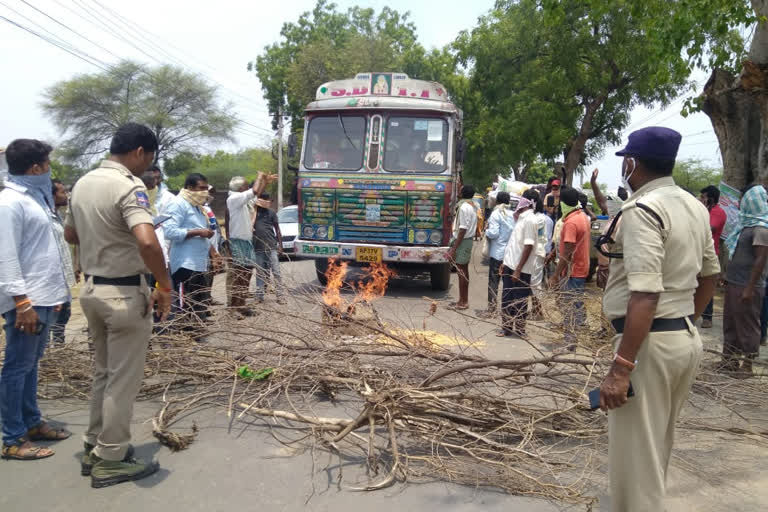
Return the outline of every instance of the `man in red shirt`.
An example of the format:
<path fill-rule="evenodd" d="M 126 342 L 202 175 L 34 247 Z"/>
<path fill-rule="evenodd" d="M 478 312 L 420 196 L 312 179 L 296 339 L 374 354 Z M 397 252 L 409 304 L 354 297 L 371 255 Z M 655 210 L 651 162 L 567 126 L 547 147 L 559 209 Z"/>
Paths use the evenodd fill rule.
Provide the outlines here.
<path fill-rule="evenodd" d="M 586 325 L 586 313 L 584 305 L 585 282 L 589 272 L 589 259 L 591 235 L 589 219 L 583 211 L 579 202 L 579 192 L 572 188 L 565 188 L 560 195 L 560 205 L 563 217 L 563 224 L 560 237 L 559 258 L 559 263 L 550 283 L 552 288 L 562 290 L 562 307 L 566 347 L 571 351 L 575 350 L 576 338 L 575 329 Z"/>
<path fill-rule="evenodd" d="M 710 223 L 715 251 L 719 256 L 720 252 L 720 239 L 727 220 L 726 212 L 719 206 L 720 191 L 715 185 L 710 185 L 700 190 L 700 201 L 709 209 Z M 713 300 L 710 301 L 702 315 L 702 328 L 711 328 L 713 315 Z"/>

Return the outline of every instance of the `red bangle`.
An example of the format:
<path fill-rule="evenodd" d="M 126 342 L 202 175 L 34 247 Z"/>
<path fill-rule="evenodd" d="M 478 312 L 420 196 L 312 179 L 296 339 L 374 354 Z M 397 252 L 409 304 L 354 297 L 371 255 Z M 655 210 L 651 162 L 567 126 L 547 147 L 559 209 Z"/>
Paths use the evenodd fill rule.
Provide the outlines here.
<path fill-rule="evenodd" d="M 158 287 L 157 289 L 162 292 L 168 293 L 172 292 L 173 289 L 171 288 L 164 288 Z"/>

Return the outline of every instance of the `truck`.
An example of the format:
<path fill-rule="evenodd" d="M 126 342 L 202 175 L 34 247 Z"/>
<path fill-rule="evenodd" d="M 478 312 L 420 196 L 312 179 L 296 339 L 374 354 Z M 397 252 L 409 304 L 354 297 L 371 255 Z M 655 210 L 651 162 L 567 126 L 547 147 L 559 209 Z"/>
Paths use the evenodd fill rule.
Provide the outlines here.
<path fill-rule="evenodd" d="M 402 73 L 371 73 L 358 73 L 354 78 L 324 83 L 318 87 L 315 100 L 306 106 L 302 148 L 298 170 L 297 197 L 299 216 L 299 233 L 295 243 L 296 257 L 314 258 L 318 280 L 324 285 L 330 259 L 346 261 L 353 265 L 386 264 L 401 275 L 429 274 L 433 290 L 446 290 L 450 284 L 451 267 L 447 257 L 466 146 L 462 133 L 462 112 L 451 100 L 447 89 L 439 83 L 413 79 Z"/>

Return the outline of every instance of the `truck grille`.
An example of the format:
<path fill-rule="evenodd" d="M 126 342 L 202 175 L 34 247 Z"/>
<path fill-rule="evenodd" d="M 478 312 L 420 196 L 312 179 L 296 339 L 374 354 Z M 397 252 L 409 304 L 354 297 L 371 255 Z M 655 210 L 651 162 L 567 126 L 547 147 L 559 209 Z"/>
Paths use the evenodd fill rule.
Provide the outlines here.
<path fill-rule="evenodd" d="M 405 231 L 401 229 L 371 227 L 339 226 L 337 229 L 337 240 L 351 242 L 380 242 L 384 243 L 391 242 L 396 242 L 401 243 L 405 241 Z"/>
<path fill-rule="evenodd" d="M 410 193 L 408 199 L 408 227 L 418 229 L 433 229 L 440 228 L 445 214 L 443 206 L 444 204 L 444 196 L 440 194 L 433 194 L 425 193 L 421 194 L 415 193 Z"/>

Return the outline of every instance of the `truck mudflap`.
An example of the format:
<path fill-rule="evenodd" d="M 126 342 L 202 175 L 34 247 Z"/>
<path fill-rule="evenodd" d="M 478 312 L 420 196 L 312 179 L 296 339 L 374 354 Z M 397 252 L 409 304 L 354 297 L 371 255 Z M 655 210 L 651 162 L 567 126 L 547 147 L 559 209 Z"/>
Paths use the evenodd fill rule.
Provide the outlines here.
<path fill-rule="evenodd" d="M 397 246 L 374 244 L 313 241 L 295 240 L 295 255 L 310 258 L 336 258 L 361 262 L 399 262 L 437 264 L 447 263 L 449 247 Z"/>

